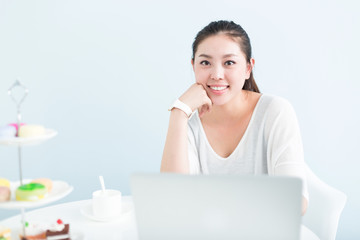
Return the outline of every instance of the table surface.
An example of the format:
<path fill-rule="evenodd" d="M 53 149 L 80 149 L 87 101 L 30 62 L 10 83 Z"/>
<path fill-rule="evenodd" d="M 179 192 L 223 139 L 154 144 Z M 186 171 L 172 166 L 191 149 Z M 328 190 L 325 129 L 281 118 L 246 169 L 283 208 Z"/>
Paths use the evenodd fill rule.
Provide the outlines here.
<path fill-rule="evenodd" d="M 135 218 L 135 214 L 132 206 L 132 211 L 114 220 L 107 222 L 99 222 L 91 220 L 81 214 L 81 209 L 91 203 L 91 199 L 89 200 L 85 200 L 66 203 L 51 206 L 27 212 L 26 213 L 26 221 L 30 223 L 34 222 L 39 223 L 43 222 L 46 223 L 56 223 L 57 219 L 61 219 L 65 223 L 70 223 L 70 232 L 79 233 L 79 232 L 84 235 L 84 239 L 88 240 L 103 239 L 116 240 L 120 239 L 133 240 L 138 239 Z M 21 230 L 21 216 L 20 214 L 4 220 L 0 222 L 0 226 L 6 227 L 16 231 Z M 133 206 L 131 196 L 124 196 L 121 202 L 130 204 Z"/>
<path fill-rule="evenodd" d="M 65 223 L 70 223 L 70 232 L 82 234 L 86 240 L 104 239 L 111 240 L 138 240 L 137 228 L 136 227 L 135 213 L 133 209 L 133 204 L 131 196 L 124 196 L 122 199 L 123 203 L 127 204 L 132 207 L 132 211 L 114 220 L 107 222 L 97 222 L 89 219 L 81 214 L 81 209 L 91 203 L 91 199 L 87 200 L 78 201 L 55 205 L 27 212 L 26 213 L 26 221 L 30 223 L 35 222 L 55 223 L 59 218 Z M 11 229 L 15 232 L 20 230 L 21 226 L 21 215 L 16 215 L 0 222 L 0 226 L 6 227 Z M 320 240 L 317 236 L 304 226 L 301 226 L 301 240 Z"/>

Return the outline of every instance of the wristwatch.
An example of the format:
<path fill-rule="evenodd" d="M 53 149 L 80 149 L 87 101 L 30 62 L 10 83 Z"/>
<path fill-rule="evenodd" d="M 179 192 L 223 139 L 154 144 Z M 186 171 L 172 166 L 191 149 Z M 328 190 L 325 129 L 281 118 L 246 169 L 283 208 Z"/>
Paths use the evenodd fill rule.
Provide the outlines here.
<path fill-rule="evenodd" d="M 178 99 L 177 98 L 173 104 L 172 104 L 168 110 L 170 111 L 175 108 L 177 108 L 183 111 L 188 117 L 189 118 L 190 118 L 193 112 L 191 108 L 189 106 L 182 102 Z"/>

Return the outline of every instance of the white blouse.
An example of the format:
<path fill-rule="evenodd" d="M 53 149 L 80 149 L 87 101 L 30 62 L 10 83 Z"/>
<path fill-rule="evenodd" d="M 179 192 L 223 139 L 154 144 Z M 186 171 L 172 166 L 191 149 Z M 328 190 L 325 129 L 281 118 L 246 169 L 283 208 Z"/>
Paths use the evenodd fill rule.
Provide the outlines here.
<path fill-rule="evenodd" d="M 248 126 L 241 140 L 231 155 L 226 158 L 219 156 L 212 148 L 208 141 L 199 117 L 198 112 L 195 112 L 188 122 L 188 154 L 191 174 L 252 174 L 256 175 L 261 174 L 289 176 L 300 177 L 303 181 L 303 196 L 308 200 L 308 193 L 306 184 L 304 156 L 300 130 L 294 109 L 288 101 L 282 98 L 274 96 L 262 94 L 254 110 Z"/>

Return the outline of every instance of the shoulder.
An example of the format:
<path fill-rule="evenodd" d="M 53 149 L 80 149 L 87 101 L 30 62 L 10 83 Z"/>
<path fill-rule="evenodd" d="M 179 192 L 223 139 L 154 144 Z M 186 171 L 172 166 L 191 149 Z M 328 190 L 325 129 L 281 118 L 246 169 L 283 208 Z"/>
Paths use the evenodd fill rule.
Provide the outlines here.
<path fill-rule="evenodd" d="M 282 97 L 268 94 L 263 94 L 261 98 L 261 99 L 265 105 L 267 105 L 268 110 L 279 111 L 286 109 L 291 109 L 293 108 L 290 102 L 286 99 Z"/>
<path fill-rule="evenodd" d="M 286 115 L 290 114 L 291 115 L 295 114 L 295 113 L 294 109 L 291 103 L 286 99 L 282 97 L 272 95 L 268 94 L 263 94 L 260 99 L 259 101 L 261 101 L 259 105 L 261 105 L 258 107 L 262 108 L 262 110 L 268 117 L 282 115 Z"/>
<path fill-rule="evenodd" d="M 297 117 L 294 109 L 291 103 L 287 99 L 277 96 L 267 94 L 263 94 L 260 99 L 259 110 L 261 113 L 262 120 L 265 125 L 265 128 L 272 128 L 275 126 L 288 127 L 292 126 L 293 127 L 297 125 Z"/>

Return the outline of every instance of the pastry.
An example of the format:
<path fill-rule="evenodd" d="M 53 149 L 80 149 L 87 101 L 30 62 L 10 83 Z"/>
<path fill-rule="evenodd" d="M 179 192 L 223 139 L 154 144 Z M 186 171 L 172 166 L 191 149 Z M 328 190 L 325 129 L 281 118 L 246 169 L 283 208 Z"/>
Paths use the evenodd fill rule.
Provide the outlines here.
<path fill-rule="evenodd" d="M 20 239 L 23 240 L 42 240 L 51 239 L 51 237 L 60 237 L 60 235 L 64 235 L 64 238 L 55 238 L 57 239 L 66 240 L 70 240 L 70 237 L 68 236 L 70 227 L 69 224 L 63 224 L 62 220 L 58 219 L 56 224 L 41 224 L 37 223 L 31 224 L 26 223 L 25 226 L 26 236 L 20 235 Z"/>
<path fill-rule="evenodd" d="M 53 184 L 51 180 L 52 179 L 44 178 L 37 178 L 39 179 L 34 179 L 30 182 L 34 183 L 38 183 L 41 184 L 45 186 L 49 194 L 51 192 Z"/>
<path fill-rule="evenodd" d="M 2 202 L 9 201 L 11 197 L 11 193 L 10 188 L 4 186 L 0 186 L 0 202 Z"/>
<path fill-rule="evenodd" d="M 10 184 L 10 183 L 7 179 L 1 178 L 0 179 L 0 202 L 9 201 L 11 197 Z"/>
<path fill-rule="evenodd" d="M 20 239 L 23 240 L 46 240 L 46 226 L 43 224 L 29 224 L 27 221 L 25 224 L 25 237 L 23 233 L 21 234 L 20 235 Z"/>
<path fill-rule="evenodd" d="M 46 237 L 52 237 L 61 235 L 65 235 L 69 234 L 69 224 L 63 224 L 62 220 L 60 219 L 58 219 L 57 222 L 57 224 L 51 226 L 46 232 Z M 60 238 L 63 240 L 70 240 L 69 236 L 64 238 Z"/>
<path fill-rule="evenodd" d="M 24 138 L 31 137 L 35 137 L 40 136 L 45 134 L 45 129 L 43 126 L 39 125 L 23 125 L 25 126 L 20 126 L 20 128 L 18 132 L 18 137 L 22 137 Z"/>
<path fill-rule="evenodd" d="M 21 201 L 34 201 L 39 200 L 47 196 L 47 190 L 45 186 L 41 184 L 37 183 L 28 183 L 30 184 L 25 184 L 18 187 L 15 193 L 16 197 L 16 200 Z"/>
<path fill-rule="evenodd" d="M 7 228 L 1 227 L 0 228 L 0 240 L 11 240 L 11 230 Z"/>
<path fill-rule="evenodd" d="M 0 186 L 4 186 L 10 188 L 10 184 L 9 180 L 8 180 L 4 178 L 0 178 Z"/>
<path fill-rule="evenodd" d="M 11 123 L 7 125 L 10 126 L 14 128 L 15 128 L 16 132 L 18 132 L 18 124 L 16 123 Z M 21 123 L 20 126 L 26 125 L 25 124 L 25 123 Z"/>
<path fill-rule="evenodd" d="M 0 129 L 0 138 L 5 138 L 14 137 L 16 136 L 16 132 L 17 132 L 15 127 L 11 126 L 1 126 Z"/>

